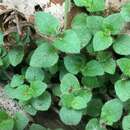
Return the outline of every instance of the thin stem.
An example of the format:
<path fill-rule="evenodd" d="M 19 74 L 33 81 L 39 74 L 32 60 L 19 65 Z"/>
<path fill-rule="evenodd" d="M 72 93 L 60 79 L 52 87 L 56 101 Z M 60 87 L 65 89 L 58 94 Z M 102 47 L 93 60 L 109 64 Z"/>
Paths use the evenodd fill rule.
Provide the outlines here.
<path fill-rule="evenodd" d="M 64 29 L 68 28 L 67 27 L 68 17 L 68 13 L 70 12 L 71 8 L 71 0 L 65 0 L 65 8 L 64 21 Z"/>

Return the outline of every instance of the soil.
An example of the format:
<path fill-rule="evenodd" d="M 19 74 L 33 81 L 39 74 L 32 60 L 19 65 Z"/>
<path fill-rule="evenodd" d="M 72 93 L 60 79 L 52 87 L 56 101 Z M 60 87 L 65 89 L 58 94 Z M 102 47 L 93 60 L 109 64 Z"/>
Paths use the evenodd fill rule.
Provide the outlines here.
<path fill-rule="evenodd" d="M 84 124 L 80 124 L 80 126 L 75 126 L 77 127 L 71 126 L 67 126 L 63 124 L 60 120 L 58 115 L 52 110 L 51 110 L 47 113 L 45 112 L 41 113 L 37 113 L 39 114 L 35 117 L 34 121 L 43 125 L 48 128 L 48 127 L 52 129 L 53 130 L 57 128 L 63 128 L 65 130 L 83 130 L 84 128 Z"/>

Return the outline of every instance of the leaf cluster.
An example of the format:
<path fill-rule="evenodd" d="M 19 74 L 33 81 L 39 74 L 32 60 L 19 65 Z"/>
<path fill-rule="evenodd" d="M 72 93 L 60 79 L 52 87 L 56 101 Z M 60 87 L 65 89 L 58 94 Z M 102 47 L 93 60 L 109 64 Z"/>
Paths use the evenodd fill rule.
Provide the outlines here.
<path fill-rule="evenodd" d="M 0 33 L 0 60 L 1 74 L 11 68 L 18 68 L 20 72 L 14 74 L 10 82 L 4 88 L 6 94 L 11 98 L 18 101 L 25 111 L 31 115 L 36 115 L 38 111 L 46 111 L 50 108 L 56 107 L 61 121 L 66 125 L 78 125 L 83 120 L 87 124 L 84 130 L 113 130 L 117 129 L 130 130 L 130 54 L 130 35 L 124 32 L 124 27 L 130 20 L 130 2 L 124 4 L 119 12 L 104 16 L 105 4 L 105 0 L 74 0 L 75 5 L 81 7 L 85 7 L 87 11 L 76 15 L 73 19 L 71 24 L 71 28 L 60 30 L 60 22 L 53 16 L 48 13 L 40 12 L 35 12 L 35 24 L 34 24 L 37 35 L 40 35 L 40 38 L 32 39 L 26 31 L 26 37 L 20 38 L 17 33 L 12 33 L 15 37 L 15 47 L 6 50 L 4 47 L 4 40 L 3 33 Z M 35 129 L 44 130 L 42 127 L 34 123 L 29 130 Z M 25 47 L 28 45 L 34 48 L 27 53 Z M 11 119 L 5 121 L 5 123 L 11 122 L 13 127 L 13 120 Z"/>

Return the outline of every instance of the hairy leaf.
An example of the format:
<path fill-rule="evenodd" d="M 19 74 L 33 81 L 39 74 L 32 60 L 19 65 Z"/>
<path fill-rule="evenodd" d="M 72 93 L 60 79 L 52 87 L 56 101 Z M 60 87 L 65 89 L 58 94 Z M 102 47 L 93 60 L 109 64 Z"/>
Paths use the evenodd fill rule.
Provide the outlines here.
<path fill-rule="evenodd" d="M 80 71 L 85 63 L 85 58 L 79 55 L 69 55 L 64 58 L 64 63 L 65 67 L 69 72 L 73 74 L 77 74 L 79 71 L 80 73 Z"/>
<path fill-rule="evenodd" d="M 77 111 L 72 109 L 68 109 L 64 107 L 62 107 L 60 111 L 60 118 L 63 123 L 67 125 L 75 125 L 79 124 L 80 121 L 82 117 L 82 112 L 81 111 Z"/>
<path fill-rule="evenodd" d="M 15 74 L 17 75 L 14 75 L 12 79 L 10 84 L 12 88 L 13 86 L 13 88 L 16 87 L 17 87 L 23 84 L 24 82 L 24 77 L 21 75 Z"/>
<path fill-rule="evenodd" d="M 84 68 L 83 67 L 82 73 L 84 76 L 88 76 L 92 77 L 104 75 L 104 70 L 102 66 L 99 62 L 95 60 L 92 60 L 88 62 Z"/>
<path fill-rule="evenodd" d="M 130 115 L 126 115 L 128 116 L 124 116 L 122 123 L 123 130 L 129 130 L 130 128 Z"/>
<path fill-rule="evenodd" d="M 25 74 L 25 78 L 29 81 L 40 80 L 42 81 L 44 78 L 44 72 L 41 68 L 33 67 L 28 67 Z"/>
<path fill-rule="evenodd" d="M 32 105 L 36 110 L 41 111 L 47 111 L 49 108 L 51 104 L 51 97 L 50 93 L 46 92 L 44 92 L 41 96 L 37 98 L 32 100 Z"/>
<path fill-rule="evenodd" d="M 19 112 L 18 111 L 15 115 L 15 126 L 14 126 L 16 130 L 23 130 L 27 125 L 29 121 L 28 117 L 24 114 Z"/>
<path fill-rule="evenodd" d="M 129 98 L 130 100 L 130 81 L 128 80 L 118 80 L 115 84 L 115 90 L 116 94 L 119 98 L 120 100 L 124 102 L 128 100 Z"/>
<path fill-rule="evenodd" d="M 14 48 L 10 50 L 8 54 L 9 60 L 11 65 L 15 67 L 16 66 L 22 62 L 24 56 L 24 52 L 23 47 L 16 47 L 18 48 Z"/>
<path fill-rule="evenodd" d="M 80 89 L 80 85 L 78 79 L 72 74 L 69 73 L 65 75 L 64 76 L 61 81 L 61 86 L 60 84 L 61 91 L 63 94 L 68 93 L 70 93 L 78 89 Z"/>
<path fill-rule="evenodd" d="M 104 50 L 108 48 L 112 45 L 113 41 L 112 37 L 108 35 L 101 31 L 97 32 L 94 36 L 93 41 L 93 45 L 94 51 L 100 51 Z"/>
<path fill-rule="evenodd" d="M 48 43 L 44 43 L 38 47 L 34 52 L 31 58 L 30 65 L 30 66 L 35 67 L 45 68 L 50 67 L 57 63 L 59 57 L 56 51 L 53 47 L 54 46 L 52 46 Z"/>
<path fill-rule="evenodd" d="M 64 32 L 63 36 L 56 39 L 53 44 L 55 48 L 56 48 L 63 52 L 68 53 L 80 53 L 80 40 L 77 35 L 73 30 L 68 30 Z"/>
<path fill-rule="evenodd" d="M 36 29 L 37 29 L 39 33 L 47 35 L 56 35 L 58 31 L 59 27 L 59 21 L 52 15 L 48 13 L 42 12 L 36 12 L 35 15 L 35 23 Z"/>
<path fill-rule="evenodd" d="M 123 106 L 120 100 L 118 99 L 113 99 L 109 101 L 108 101 L 104 104 L 102 108 L 100 122 L 102 123 L 106 123 L 104 124 L 112 126 L 114 122 L 115 123 L 116 122 L 121 118 L 123 110 Z"/>
<path fill-rule="evenodd" d="M 96 118 L 92 118 L 94 119 L 89 120 L 88 124 L 86 125 L 85 130 L 106 130 L 100 126 L 99 122 Z"/>
<path fill-rule="evenodd" d="M 86 25 L 89 30 L 92 34 L 94 34 L 102 29 L 103 19 L 103 17 L 101 16 L 88 16 L 86 19 Z"/>
<path fill-rule="evenodd" d="M 113 35 L 115 35 L 121 32 L 123 28 L 125 23 L 120 13 L 116 13 L 111 15 L 110 15 L 104 19 L 103 24 L 103 26 L 104 30 L 109 32 Z"/>
<path fill-rule="evenodd" d="M 125 75 L 130 77 L 130 59 L 126 58 L 120 58 L 122 59 L 118 59 L 117 62 L 117 63 L 119 67 L 123 73 Z"/>
<path fill-rule="evenodd" d="M 130 48 L 130 41 L 129 43 L 130 39 L 130 36 L 126 34 L 120 36 L 114 41 L 113 46 L 113 48 L 116 53 L 120 55 L 130 55 L 130 50 L 129 52 Z"/>
<path fill-rule="evenodd" d="M 45 91 L 47 87 L 47 85 L 41 81 L 37 80 L 38 81 L 32 81 L 30 86 L 33 92 L 33 96 L 34 98 L 40 96 L 44 91 L 45 93 Z"/>

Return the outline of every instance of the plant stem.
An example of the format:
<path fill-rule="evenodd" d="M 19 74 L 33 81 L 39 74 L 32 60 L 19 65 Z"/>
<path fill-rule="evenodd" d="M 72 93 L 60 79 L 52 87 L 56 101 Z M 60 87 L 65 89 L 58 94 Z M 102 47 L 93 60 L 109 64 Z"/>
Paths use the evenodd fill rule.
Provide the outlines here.
<path fill-rule="evenodd" d="M 71 0 L 65 0 L 65 8 L 64 21 L 64 29 L 68 28 L 67 27 L 68 17 L 68 13 L 70 12 L 71 8 Z"/>

